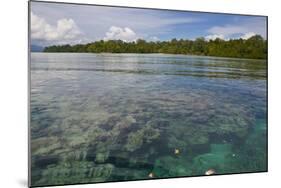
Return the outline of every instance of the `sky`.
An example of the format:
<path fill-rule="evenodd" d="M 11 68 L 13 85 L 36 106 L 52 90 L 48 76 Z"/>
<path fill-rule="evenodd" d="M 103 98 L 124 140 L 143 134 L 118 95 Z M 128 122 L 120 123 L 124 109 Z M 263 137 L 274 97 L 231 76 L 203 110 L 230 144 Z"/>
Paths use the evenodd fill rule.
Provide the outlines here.
<path fill-rule="evenodd" d="M 203 37 L 207 40 L 218 38 L 226 40 L 240 38 L 247 39 L 254 35 L 258 34 L 265 38 L 267 37 L 266 21 L 266 17 L 258 16 L 252 16 L 208 13 L 196 12 L 148 9 L 126 8 L 117 7 L 97 6 L 81 5 L 54 3 L 40 2 L 31 2 L 30 23 L 30 36 L 32 45 L 44 46 L 64 44 L 83 44 L 95 41 L 104 40 L 115 40 L 119 39 L 128 42 L 134 41 L 138 39 L 143 39 L 149 41 L 159 41 L 170 40 L 174 38 L 179 39 L 188 39 L 193 40 L 199 37 Z"/>

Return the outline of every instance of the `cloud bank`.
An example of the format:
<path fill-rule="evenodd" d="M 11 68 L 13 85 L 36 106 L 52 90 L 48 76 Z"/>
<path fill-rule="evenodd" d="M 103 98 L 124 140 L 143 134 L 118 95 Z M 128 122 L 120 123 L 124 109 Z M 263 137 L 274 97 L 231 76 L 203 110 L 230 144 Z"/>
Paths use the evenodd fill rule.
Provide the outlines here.
<path fill-rule="evenodd" d="M 266 27 L 266 17 L 235 15 L 231 15 L 173 11 L 166 11 L 147 9 L 123 8 L 95 6 L 77 6 L 65 4 L 63 5 L 51 3 L 32 2 L 31 11 L 31 34 L 32 44 L 44 46 L 60 44 L 68 44 L 87 43 L 102 40 L 114 40 L 133 41 L 140 38 L 149 41 L 161 41 L 170 40 L 173 38 L 194 39 L 205 36 L 207 40 L 218 38 L 226 40 L 240 38 L 249 38 L 253 33 L 258 34 L 266 38 L 267 34 Z"/>
<path fill-rule="evenodd" d="M 65 18 L 57 20 L 56 25 L 52 25 L 48 23 L 47 23 L 45 19 L 38 16 L 31 12 L 31 39 L 54 42 L 66 42 L 74 39 L 78 39 L 78 37 L 82 34 L 80 30 L 72 19 L 69 19 Z"/>
<path fill-rule="evenodd" d="M 207 35 L 205 38 L 207 40 L 214 40 L 218 38 L 220 39 L 224 39 L 225 41 L 225 39 L 224 35 L 220 34 L 215 34 L 211 35 Z"/>
<path fill-rule="evenodd" d="M 257 34 L 253 32 L 247 32 L 249 33 L 245 33 L 242 37 L 241 35 L 241 38 L 246 40 L 247 39 L 248 39 L 253 36 Z"/>
<path fill-rule="evenodd" d="M 133 30 L 128 27 L 120 28 L 122 27 L 112 26 L 111 26 L 108 32 L 106 32 L 104 39 L 105 40 L 122 40 L 126 42 L 136 41 L 135 40 L 137 39 L 137 35 Z"/>
<path fill-rule="evenodd" d="M 220 26 L 214 26 L 208 29 L 207 32 L 211 34 L 206 36 L 206 38 L 210 40 L 211 39 L 215 39 L 215 37 L 227 40 L 231 38 L 238 38 L 247 39 L 255 35 L 260 35 L 264 38 L 266 38 L 266 27 L 265 22 L 259 19 L 247 19 L 245 23 L 245 21 L 241 23 L 237 24 L 228 24 Z"/>

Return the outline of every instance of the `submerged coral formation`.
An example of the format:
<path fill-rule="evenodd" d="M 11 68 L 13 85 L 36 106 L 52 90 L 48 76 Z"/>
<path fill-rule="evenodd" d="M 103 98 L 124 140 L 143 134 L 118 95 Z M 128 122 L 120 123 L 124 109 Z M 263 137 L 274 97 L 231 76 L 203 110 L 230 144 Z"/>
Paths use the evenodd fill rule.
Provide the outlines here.
<path fill-rule="evenodd" d="M 162 74 L 131 74 L 122 72 L 90 71 L 82 74 L 78 71 L 57 71 L 45 73 L 33 72 L 31 116 L 31 149 L 32 185 L 47 185 L 141 179 L 186 176 L 215 174 L 255 171 L 263 171 L 267 169 L 266 138 L 266 105 L 265 80 L 258 80 L 254 77 L 247 80 L 241 80 L 218 78 L 210 78 L 205 75 L 202 64 L 210 70 L 217 69 L 220 64 L 227 62 L 221 69 L 226 74 L 233 66 L 248 71 L 243 60 L 220 60 L 193 57 L 190 62 L 181 57 L 149 57 L 145 55 L 138 57 L 127 57 L 119 61 L 129 61 L 128 67 L 132 66 L 131 61 L 142 62 L 135 67 L 153 67 L 153 71 L 159 70 Z M 179 72 L 184 66 L 186 70 L 185 74 L 189 74 L 190 69 L 200 69 L 198 77 L 184 76 Z M 105 64 L 111 61 L 110 67 L 118 67 L 122 64 L 110 57 Z M 87 66 L 97 65 L 91 61 Z M 108 56 L 100 56 L 100 61 Z M 169 76 L 171 70 L 176 73 Z"/>
<path fill-rule="evenodd" d="M 123 116 L 121 112 L 110 114 L 100 110 L 90 116 L 87 111 L 79 113 L 79 117 L 74 115 L 63 119 L 60 129 L 66 130 L 60 137 L 55 135 L 36 138 L 32 139 L 32 150 L 34 158 L 33 168 L 40 167 L 42 172 L 34 170 L 38 175 L 34 176 L 37 185 L 85 182 L 98 182 L 115 179 L 138 179 L 160 177 L 170 177 L 196 175 L 203 175 L 210 169 L 214 169 L 218 173 L 236 172 L 230 164 L 236 165 L 239 156 L 233 157 L 234 148 L 231 147 L 232 139 L 239 138 L 245 138 L 255 123 L 255 117 L 242 106 L 235 106 L 227 102 L 222 106 L 204 95 L 204 100 L 199 100 L 198 96 L 184 96 L 176 98 L 187 105 L 181 111 L 177 112 L 178 107 L 168 100 L 166 94 L 154 101 L 157 105 L 150 111 L 147 105 L 132 108 L 131 115 Z M 211 144 L 212 141 L 221 142 L 220 144 Z M 155 144 L 161 144 L 161 147 L 155 147 Z M 50 156 L 45 159 L 39 156 Z M 187 104 L 192 101 L 192 106 Z M 42 129 L 42 134 L 47 131 Z M 162 112 L 156 114 L 154 111 Z M 87 121 L 82 119 L 86 117 Z"/>
<path fill-rule="evenodd" d="M 106 180 L 110 177 L 112 170 L 113 172 L 114 167 L 112 164 L 96 165 L 92 162 L 81 161 L 77 162 L 78 161 L 74 161 L 70 163 L 62 163 L 55 165 L 51 165 L 46 169 L 42 172 L 42 178 L 38 181 L 37 185 L 59 184 L 57 185 L 64 184 L 80 183 L 91 182 L 101 182 Z"/>
<path fill-rule="evenodd" d="M 160 131 L 157 129 L 151 127 L 147 125 L 143 128 L 135 132 L 129 134 L 128 136 L 127 143 L 125 146 L 125 148 L 129 151 L 134 151 L 142 146 L 142 144 L 149 143 L 156 139 L 160 136 Z"/>

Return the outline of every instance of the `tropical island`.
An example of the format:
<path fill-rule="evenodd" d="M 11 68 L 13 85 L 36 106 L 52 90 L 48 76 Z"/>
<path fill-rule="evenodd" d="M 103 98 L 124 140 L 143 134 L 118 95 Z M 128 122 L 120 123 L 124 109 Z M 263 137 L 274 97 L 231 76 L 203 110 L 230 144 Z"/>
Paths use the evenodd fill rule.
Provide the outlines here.
<path fill-rule="evenodd" d="M 260 35 L 256 35 L 246 39 L 235 39 L 225 40 L 217 38 L 214 40 L 206 40 L 202 37 L 194 40 L 182 39 L 173 39 L 169 41 L 147 41 L 140 39 L 131 42 L 127 42 L 120 40 L 101 40 L 90 43 L 84 44 L 78 44 L 72 45 L 68 44 L 64 45 L 55 45 L 49 46 L 44 48 L 43 52 L 60 52 L 83 53 L 160 53 L 175 54 L 198 55 L 210 56 L 225 57 L 241 58 L 258 59 L 267 59 L 267 40 L 263 39 Z"/>

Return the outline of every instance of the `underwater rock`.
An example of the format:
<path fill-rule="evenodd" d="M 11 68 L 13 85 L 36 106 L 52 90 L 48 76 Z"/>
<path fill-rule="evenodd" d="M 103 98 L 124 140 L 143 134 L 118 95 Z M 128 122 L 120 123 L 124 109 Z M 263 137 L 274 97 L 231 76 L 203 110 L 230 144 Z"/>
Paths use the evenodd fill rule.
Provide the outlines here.
<path fill-rule="evenodd" d="M 180 150 L 179 149 L 175 149 L 174 152 L 175 155 L 179 155 L 180 154 Z"/>
<path fill-rule="evenodd" d="M 82 133 L 81 131 L 77 131 L 77 133 L 75 134 L 69 135 L 66 139 L 67 144 L 68 142 L 69 147 L 74 149 L 79 148 L 77 149 L 81 148 L 82 145 L 87 144 L 88 144 L 88 137 L 87 135 Z"/>
<path fill-rule="evenodd" d="M 61 144 L 59 139 L 56 137 L 41 137 L 43 138 L 33 139 L 31 142 L 31 150 L 33 155 L 45 155 L 53 152 L 61 148 Z"/>
<path fill-rule="evenodd" d="M 211 175 L 215 174 L 215 170 L 214 169 L 210 169 L 206 171 L 205 174 L 206 175 Z"/>
<path fill-rule="evenodd" d="M 107 160 L 109 156 L 109 152 L 104 152 L 106 153 L 97 153 L 95 158 L 95 162 L 99 164 L 99 163 L 103 163 Z"/>
<path fill-rule="evenodd" d="M 120 145 L 119 140 L 120 132 L 119 130 L 114 128 L 112 131 L 109 131 L 102 135 L 100 135 L 99 139 L 95 141 L 94 146 L 95 149 L 97 153 L 101 152 L 101 153 L 113 150 L 120 150 Z M 102 139 L 100 138 L 105 137 Z"/>
<path fill-rule="evenodd" d="M 158 138 L 160 136 L 160 132 L 159 129 L 154 128 L 147 126 L 145 126 L 144 129 L 142 129 L 143 136 L 146 143 L 150 143 L 154 140 Z"/>
<path fill-rule="evenodd" d="M 142 146 L 143 142 L 143 133 L 139 131 L 135 133 L 131 133 L 128 135 L 127 144 L 125 146 L 126 150 L 130 151 L 134 151 Z"/>
<path fill-rule="evenodd" d="M 87 149 L 85 148 L 82 148 L 78 149 L 71 151 L 66 152 L 61 155 L 62 160 L 65 161 L 81 161 L 86 159 L 87 153 Z"/>
<path fill-rule="evenodd" d="M 209 119 L 208 124 L 206 127 L 206 132 L 211 133 L 215 133 L 219 135 L 229 134 L 233 134 L 240 138 L 244 138 L 248 133 L 250 128 L 254 125 L 255 119 L 254 114 L 244 107 L 240 105 L 231 104 L 225 103 L 220 107 L 218 106 L 216 110 L 216 115 Z"/>
<path fill-rule="evenodd" d="M 152 172 L 148 174 L 149 179 L 150 178 L 154 178 L 155 176 L 153 172 Z"/>
<path fill-rule="evenodd" d="M 59 184 L 57 185 L 65 184 L 82 183 L 95 182 L 99 182 L 106 181 L 110 176 L 114 168 L 115 167 L 111 164 L 96 165 L 92 162 L 82 161 L 76 162 L 78 161 L 71 161 L 73 162 L 65 163 L 61 163 L 57 165 L 50 165 L 47 169 L 43 170 L 41 178 L 36 182 L 36 186 L 37 185 Z"/>
<path fill-rule="evenodd" d="M 133 117 L 129 116 L 128 115 L 124 120 L 120 120 L 119 118 L 114 118 L 115 122 L 115 124 L 111 130 L 105 131 L 104 129 L 100 128 L 95 128 L 98 130 L 93 129 L 93 132 L 88 133 L 89 137 L 89 141 L 91 138 L 91 141 L 88 148 L 88 154 L 87 159 L 88 159 L 97 163 L 103 163 L 107 160 L 109 156 L 109 152 L 118 151 L 124 150 L 124 143 L 126 142 L 127 138 L 127 134 L 122 134 L 122 132 L 136 122 L 136 121 Z M 131 138 L 131 142 L 135 145 L 138 143 Z"/>
<path fill-rule="evenodd" d="M 140 148 L 144 143 L 150 143 L 154 140 L 158 138 L 160 135 L 160 131 L 157 129 L 151 127 L 147 125 L 143 128 L 135 132 L 133 132 L 128 135 L 127 142 L 125 146 L 125 148 L 127 151 L 131 151 L 131 152 L 136 150 Z"/>
<path fill-rule="evenodd" d="M 90 177 L 93 177 L 97 179 L 97 178 L 101 180 L 106 179 L 110 176 L 114 168 L 115 167 L 111 164 L 106 164 L 104 165 L 99 165 L 91 169 L 90 173 L 89 174 Z"/>
<path fill-rule="evenodd" d="M 119 126 L 119 128 L 127 128 L 131 126 L 132 124 L 136 123 L 136 119 L 131 116 L 127 116 L 123 119 L 118 123 L 117 122 L 117 126 Z"/>
<path fill-rule="evenodd" d="M 97 140 L 99 138 L 105 135 L 108 135 L 106 134 L 107 132 L 100 128 L 95 126 L 92 127 L 92 128 L 85 133 L 83 134 L 87 135 L 88 140 L 89 144 L 93 144 L 93 142 Z"/>

